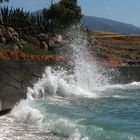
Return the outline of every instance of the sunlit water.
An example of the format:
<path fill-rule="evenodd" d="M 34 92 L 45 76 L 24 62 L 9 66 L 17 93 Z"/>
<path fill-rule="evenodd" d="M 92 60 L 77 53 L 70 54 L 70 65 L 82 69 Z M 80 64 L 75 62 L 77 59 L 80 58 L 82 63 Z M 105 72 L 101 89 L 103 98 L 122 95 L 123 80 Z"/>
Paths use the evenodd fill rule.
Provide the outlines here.
<path fill-rule="evenodd" d="M 91 58 L 90 51 L 91 46 L 89 45 L 86 33 L 82 31 L 77 25 L 76 28 L 72 27 L 68 34 L 70 39 L 69 43 L 73 51 L 73 56 L 75 59 L 69 65 L 73 67 L 72 71 L 66 70 L 61 67 L 52 68 L 47 66 L 41 79 L 35 84 L 33 88 L 28 88 L 27 99 L 19 102 L 13 109 L 10 114 L 0 117 L 0 140 L 139 140 L 140 138 L 140 82 L 135 82 L 124 85 L 119 84 L 117 85 L 110 85 L 110 77 L 103 74 L 105 69 L 97 64 L 95 58 Z"/>

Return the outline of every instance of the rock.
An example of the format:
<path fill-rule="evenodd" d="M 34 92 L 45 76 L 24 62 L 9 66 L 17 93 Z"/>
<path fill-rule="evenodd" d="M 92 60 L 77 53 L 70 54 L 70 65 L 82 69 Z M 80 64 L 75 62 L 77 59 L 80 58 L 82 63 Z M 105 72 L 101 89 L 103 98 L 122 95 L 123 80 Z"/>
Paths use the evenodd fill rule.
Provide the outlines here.
<path fill-rule="evenodd" d="M 20 44 L 18 45 L 25 45 L 27 43 L 22 39 L 20 39 Z"/>
<path fill-rule="evenodd" d="M 5 27 L 3 26 L 2 25 L 1 29 L 4 36 L 6 35 L 7 31 Z"/>
<path fill-rule="evenodd" d="M 52 39 L 50 39 L 48 45 L 49 43 L 49 47 L 54 47 L 55 45 L 55 41 Z"/>
<path fill-rule="evenodd" d="M 63 39 L 62 35 L 58 35 L 57 40 L 58 43 L 62 43 Z"/>
<path fill-rule="evenodd" d="M 51 39 L 53 39 L 55 43 L 62 43 L 63 42 L 63 38 L 62 35 L 57 35 L 57 34 Z"/>
<path fill-rule="evenodd" d="M 10 33 L 16 32 L 14 31 L 16 30 L 11 27 L 6 28 L 8 29 L 8 31 L 12 32 Z"/>
<path fill-rule="evenodd" d="M 57 43 L 58 36 L 57 38 L 56 34 L 53 38 L 52 36 L 52 40 L 55 42 L 53 43 Z"/>
<path fill-rule="evenodd" d="M 37 36 L 37 37 L 41 43 L 43 41 L 48 42 L 49 38 L 47 34 L 41 33 L 38 35 Z"/>
<path fill-rule="evenodd" d="M 1 43 L 6 44 L 6 40 L 3 36 L 1 39 Z"/>
<path fill-rule="evenodd" d="M 7 40 L 11 40 L 12 39 L 12 35 L 8 30 L 5 35 L 5 36 Z"/>
<path fill-rule="evenodd" d="M 40 40 L 39 42 L 38 38 L 35 37 L 30 35 L 24 35 L 24 40 L 28 42 L 37 46 L 40 46 Z"/>
<path fill-rule="evenodd" d="M 20 43 L 20 40 L 15 36 L 12 36 L 11 40 L 13 41 L 11 42 L 17 44 Z"/>
<path fill-rule="evenodd" d="M 48 45 L 44 40 L 42 43 L 41 41 L 40 48 L 47 50 L 45 51 L 48 51 Z"/>
<path fill-rule="evenodd" d="M 6 43 L 13 42 L 11 41 L 12 35 L 9 31 L 7 31 L 5 32 L 3 37 L 6 39 Z"/>
<path fill-rule="evenodd" d="M 3 43 L 3 35 L 1 27 L 0 30 L 0 43 Z"/>
<path fill-rule="evenodd" d="M 12 35 L 17 37 L 18 38 L 19 38 L 19 34 L 15 31 L 16 30 L 11 27 L 6 28 L 8 29 L 8 30 Z"/>
<path fill-rule="evenodd" d="M 11 47 L 12 51 L 16 51 L 20 49 L 19 48 L 16 44 L 11 44 Z"/>
<path fill-rule="evenodd" d="M 0 37 L 4 36 L 3 35 L 2 29 L 0 27 Z"/>
<path fill-rule="evenodd" d="M 12 33 L 12 35 L 18 38 L 20 38 L 18 33 L 17 32 L 13 32 L 15 33 Z"/>
<path fill-rule="evenodd" d="M 20 49 L 20 51 L 23 47 L 23 45 L 18 45 L 18 49 Z"/>

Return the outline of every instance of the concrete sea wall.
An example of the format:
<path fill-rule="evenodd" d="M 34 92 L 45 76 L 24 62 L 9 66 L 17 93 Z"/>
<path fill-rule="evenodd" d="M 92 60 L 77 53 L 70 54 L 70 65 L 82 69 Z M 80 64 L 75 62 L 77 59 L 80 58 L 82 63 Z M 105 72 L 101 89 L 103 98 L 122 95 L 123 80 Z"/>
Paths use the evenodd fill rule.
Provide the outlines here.
<path fill-rule="evenodd" d="M 12 109 L 13 106 L 22 99 L 26 98 L 27 87 L 33 87 L 34 83 L 36 83 L 37 82 L 39 78 L 41 78 L 43 72 L 46 66 L 47 66 L 66 65 L 62 62 L 56 62 L 38 61 L 20 60 L 0 59 L 0 115 L 4 113 L 5 113 L 5 111 Z M 124 67 L 116 67 L 116 70 L 112 72 L 109 73 L 109 76 L 113 78 L 112 79 L 113 83 L 124 83 L 122 84 L 129 83 L 135 81 L 140 81 L 140 66 L 126 66 Z M 108 67 L 107 69 L 109 70 L 112 69 Z"/>
<path fill-rule="evenodd" d="M 138 65 L 134 65 L 136 66 L 119 66 L 115 68 L 117 72 L 113 74 L 111 74 L 112 78 L 112 81 L 115 83 L 128 84 L 126 83 L 139 82 L 140 80 L 140 66 Z"/>
<path fill-rule="evenodd" d="M 46 66 L 52 65 L 56 65 L 56 63 L 55 62 L 39 61 L 20 60 L 15 60 L 1 59 L 0 62 L 0 111 L 2 114 L 2 111 L 9 110 L 16 104 L 16 102 L 20 101 L 20 99 L 22 99 L 26 98 L 27 87 L 31 87 L 36 83 L 39 78 L 41 78 L 43 72 Z M 61 62 L 57 62 L 58 65 Z"/>

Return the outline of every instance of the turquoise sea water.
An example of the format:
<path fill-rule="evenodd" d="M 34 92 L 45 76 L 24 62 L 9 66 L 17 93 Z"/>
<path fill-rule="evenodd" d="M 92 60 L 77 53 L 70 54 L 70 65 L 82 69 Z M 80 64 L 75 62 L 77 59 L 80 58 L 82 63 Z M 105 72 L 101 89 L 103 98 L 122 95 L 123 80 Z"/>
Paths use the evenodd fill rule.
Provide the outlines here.
<path fill-rule="evenodd" d="M 52 100 L 41 100 L 35 101 L 35 106 L 41 109 L 45 117 L 47 123 L 48 119 L 54 119 L 54 123 L 60 123 L 58 127 L 61 127 L 55 132 L 57 132 L 65 136 L 65 131 L 75 131 L 77 130 L 80 134 L 82 138 L 88 137 L 86 139 L 97 140 L 140 140 L 140 86 L 132 84 L 128 86 L 121 85 L 120 87 L 116 87 L 105 89 L 99 97 L 95 99 L 93 98 L 80 97 L 73 99 L 57 98 Z M 57 120 L 62 119 L 60 122 Z M 62 131 L 63 132 L 59 132 L 59 130 Z"/>
<path fill-rule="evenodd" d="M 134 82 L 130 84 L 124 85 L 116 85 L 104 86 L 91 92 L 91 93 L 76 87 L 78 85 L 73 85 L 66 83 L 59 77 L 59 79 L 51 73 L 47 72 L 51 76 L 49 80 L 47 86 L 45 80 L 46 76 L 35 85 L 34 89 L 29 89 L 30 94 L 27 99 L 22 101 L 14 107 L 11 113 L 7 116 L 3 116 L 0 120 L 1 127 L 0 128 L 0 138 L 3 140 L 9 139 L 14 140 L 18 139 L 23 140 L 33 139 L 38 140 L 78 140 L 140 140 L 140 83 Z M 47 92 L 48 88 L 54 94 L 48 94 Z M 37 90 L 34 98 L 31 93 L 36 90 Z M 56 81 L 58 80 L 58 84 Z M 43 86 L 44 84 L 45 88 Z M 46 93 L 43 92 L 46 91 Z"/>

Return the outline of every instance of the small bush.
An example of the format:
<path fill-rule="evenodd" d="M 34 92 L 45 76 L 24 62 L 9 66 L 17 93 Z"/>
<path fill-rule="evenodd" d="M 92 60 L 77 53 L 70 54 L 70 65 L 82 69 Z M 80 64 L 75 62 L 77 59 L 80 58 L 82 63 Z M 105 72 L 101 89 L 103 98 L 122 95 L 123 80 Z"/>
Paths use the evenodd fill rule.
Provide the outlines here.
<path fill-rule="evenodd" d="M 28 44 L 25 44 L 22 50 L 23 52 L 36 55 L 44 55 L 48 53 L 49 52 L 36 46 L 32 44 L 26 43 Z"/>

